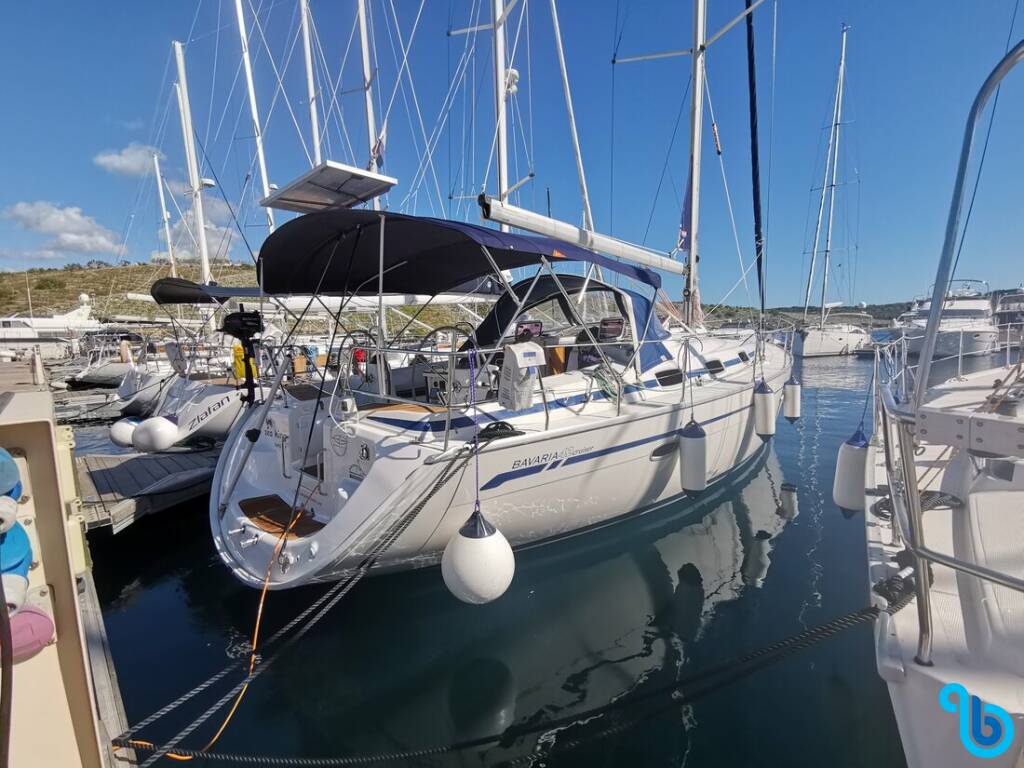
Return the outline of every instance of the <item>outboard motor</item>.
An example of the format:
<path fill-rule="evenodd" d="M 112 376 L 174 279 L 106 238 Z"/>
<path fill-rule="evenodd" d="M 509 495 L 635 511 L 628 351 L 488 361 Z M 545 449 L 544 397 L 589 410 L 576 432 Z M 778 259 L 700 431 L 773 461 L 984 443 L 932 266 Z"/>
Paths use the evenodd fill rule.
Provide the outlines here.
<path fill-rule="evenodd" d="M 253 374 L 253 368 L 255 356 L 253 340 L 256 335 L 262 333 L 264 329 L 262 318 L 259 312 L 253 311 L 245 311 L 244 307 L 240 307 L 240 311 L 228 314 L 224 318 L 223 325 L 221 331 L 235 337 L 240 341 L 243 352 L 243 362 L 246 394 L 242 401 L 251 404 L 255 402 L 255 382 Z"/>

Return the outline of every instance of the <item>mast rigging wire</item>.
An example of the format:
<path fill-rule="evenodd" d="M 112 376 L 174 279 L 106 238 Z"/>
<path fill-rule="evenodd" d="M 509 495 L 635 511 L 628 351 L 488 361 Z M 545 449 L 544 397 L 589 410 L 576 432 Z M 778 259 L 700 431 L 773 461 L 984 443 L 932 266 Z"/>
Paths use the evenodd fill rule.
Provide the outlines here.
<path fill-rule="evenodd" d="M 641 245 L 646 245 L 665 177 L 670 165 L 671 155 L 678 130 L 687 102 L 687 98 L 692 82 L 692 71 L 688 77 L 687 83 L 684 89 L 676 119 L 654 197 Z"/>

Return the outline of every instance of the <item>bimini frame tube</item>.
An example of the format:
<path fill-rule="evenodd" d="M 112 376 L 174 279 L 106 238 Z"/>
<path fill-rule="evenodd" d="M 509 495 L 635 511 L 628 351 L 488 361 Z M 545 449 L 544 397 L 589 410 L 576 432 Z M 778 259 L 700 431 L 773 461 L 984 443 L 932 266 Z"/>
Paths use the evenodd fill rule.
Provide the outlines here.
<path fill-rule="evenodd" d="M 952 264 L 960 227 L 960 218 L 964 201 L 966 177 L 972 152 L 976 126 L 989 99 L 1005 77 L 1024 57 L 1024 39 L 1008 52 L 987 77 L 975 99 L 968 116 L 947 224 L 942 252 L 933 290 L 923 346 L 921 352 L 914 399 L 915 411 L 921 407 L 927 389 L 931 363 L 937 340 L 938 327 L 950 281 Z"/>

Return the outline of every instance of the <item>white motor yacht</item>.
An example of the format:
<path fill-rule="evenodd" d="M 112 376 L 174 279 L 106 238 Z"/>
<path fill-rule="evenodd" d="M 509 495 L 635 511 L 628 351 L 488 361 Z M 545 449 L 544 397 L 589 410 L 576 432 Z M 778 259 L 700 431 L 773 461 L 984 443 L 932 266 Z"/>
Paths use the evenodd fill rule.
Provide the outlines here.
<path fill-rule="evenodd" d="M 1020 348 L 1024 339 L 1024 288 L 1019 288 L 1008 293 L 1003 294 L 997 299 L 994 314 L 994 319 L 1000 331 L 999 340 L 1001 347 Z"/>
<path fill-rule="evenodd" d="M 951 286 L 943 302 L 938 332 L 933 355 L 938 358 L 986 354 L 998 348 L 1000 334 L 994 318 L 992 303 L 989 297 L 987 284 L 977 280 L 960 280 Z M 920 356 L 925 338 L 925 332 L 934 297 L 916 300 L 910 310 L 899 317 L 893 327 L 897 335 L 905 339 L 910 356 Z"/>
<path fill-rule="evenodd" d="M 0 346 L 18 353 L 36 349 L 44 359 L 61 359 L 79 352 L 78 341 L 85 332 L 101 330 L 102 324 L 92 317 L 92 309 L 88 294 L 79 295 L 79 305 L 66 313 L 43 316 L 29 316 L 11 315 L 0 319 Z"/>

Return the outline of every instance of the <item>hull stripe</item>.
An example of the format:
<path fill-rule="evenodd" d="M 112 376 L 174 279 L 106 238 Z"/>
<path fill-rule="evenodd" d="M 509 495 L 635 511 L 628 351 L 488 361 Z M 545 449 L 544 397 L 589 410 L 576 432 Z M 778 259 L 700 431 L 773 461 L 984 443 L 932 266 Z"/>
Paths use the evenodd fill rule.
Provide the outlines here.
<path fill-rule="evenodd" d="M 683 430 L 679 429 L 608 447 L 568 457 L 564 461 L 558 460 L 547 466 L 547 469 L 554 469 L 560 465 L 564 467 L 609 455 L 625 450 L 629 450 L 646 444 L 671 437 L 678 437 Z M 537 473 L 546 466 L 542 464 L 507 471 L 498 474 L 481 486 L 481 490 L 490 490 L 498 487 L 509 481 Z M 710 424 L 751 409 L 753 405 L 748 405 L 706 420 L 703 424 Z"/>

